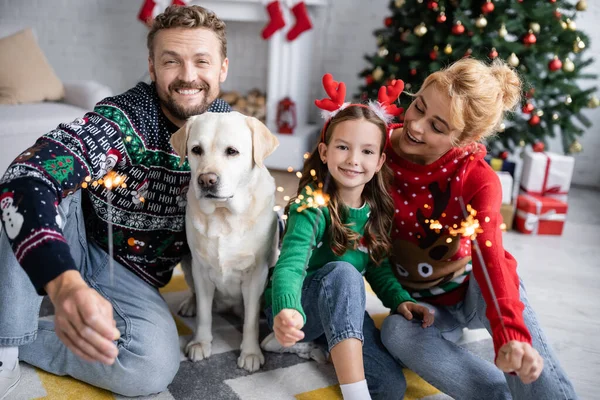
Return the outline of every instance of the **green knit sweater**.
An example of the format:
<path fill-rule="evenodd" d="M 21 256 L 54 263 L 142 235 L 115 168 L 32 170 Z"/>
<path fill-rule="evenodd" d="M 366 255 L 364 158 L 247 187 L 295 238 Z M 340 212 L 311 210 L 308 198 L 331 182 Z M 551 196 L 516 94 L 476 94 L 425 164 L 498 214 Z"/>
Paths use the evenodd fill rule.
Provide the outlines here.
<path fill-rule="evenodd" d="M 331 226 L 331 219 L 328 207 L 312 208 L 307 208 L 299 212 L 298 208 L 303 204 L 293 204 L 290 208 L 286 233 L 283 239 L 280 256 L 265 292 L 265 301 L 267 306 L 272 305 L 273 316 L 277 315 L 282 309 L 294 309 L 301 313 L 306 323 L 306 316 L 301 305 L 301 293 L 304 280 L 326 264 L 335 261 L 344 261 L 351 264 L 364 275 L 374 291 L 386 307 L 395 310 L 400 303 L 407 301 L 415 302 L 408 293 L 402 287 L 395 277 L 387 259 L 378 266 L 373 263 L 369 256 L 368 251 L 361 243 L 356 250 L 349 249 L 341 256 L 335 255 L 331 248 L 329 230 Z M 366 203 L 361 209 L 347 208 L 347 216 L 343 222 L 350 225 L 351 229 L 362 235 L 370 214 L 370 207 Z"/>

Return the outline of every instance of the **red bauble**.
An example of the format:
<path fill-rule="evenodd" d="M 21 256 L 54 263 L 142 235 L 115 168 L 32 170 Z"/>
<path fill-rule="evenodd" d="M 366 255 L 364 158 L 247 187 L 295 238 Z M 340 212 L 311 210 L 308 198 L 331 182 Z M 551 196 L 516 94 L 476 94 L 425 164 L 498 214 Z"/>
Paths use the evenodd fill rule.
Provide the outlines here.
<path fill-rule="evenodd" d="M 410 74 L 413 75 L 413 76 L 417 74 L 417 70 L 414 68 L 410 70 Z"/>
<path fill-rule="evenodd" d="M 395 54 L 394 59 L 396 62 L 400 61 L 401 57 L 400 54 Z"/>
<path fill-rule="evenodd" d="M 464 33 L 465 31 L 465 27 L 460 22 L 456 22 L 453 26 L 451 30 L 453 35 L 460 35 Z"/>
<path fill-rule="evenodd" d="M 554 3 L 557 1 L 555 0 L 549 0 L 550 3 Z"/>
<path fill-rule="evenodd" d="M 508 157 L 509 156 L 509 152 L 508 151 L 504 151 L 502 152 L 501 152 L 499 156 L 502 160 L 506 160 Z"/>
<path fill-rule="evenodd" d="M 523 38 L 523 43 L 526 44 L 532 44 L 536 43 L 537 39 L 535 35 L 531 32 L 528 32 Z"/>
<path fill-rule="evenodd" d="M 437 20 L 438 23 L 444 23 L 447 19 L 446 15 L 443 12 L 439 14 L 436 20 Z"/>
<path fill-rule="evenodd" d="M 428 9 L 433 10 L 435 10 L 434 11 L 438 9 L 438 3 L 436 1 L 430 0 L 427 4 Z"/>
<path fill-rule="evenodd" d="M 391 17 L 386 17 L 388 18 L 385 18 L 384 22 L 385 26 L 390 27 L 392 25 L 393 21 Z"/>
<path fill-rule="evenodd" d="M 543 142 L 539 141 L 535 143 L 534 143 L 532 147 L 535 152 L 542 152 L 545 150 L 545 146 Z"/>
<path fill-rule="evenodd" d="M 533 88 L 532 88 L 528 91 L 527 91 L 525 96 L 528 98 L 532 98 L 533 97 L 535 93 L 535 89 Z"/>
<path fill-rule="evenodd" d="M 374 77 L 373 79 L 372 75 L 368 75 L 365 77 L 365 81 L 367 85 L 369 85 L 373 83 L 374 81 Z"/>
<path fill-rule="evenodd" d="M 498 53 L 495 48 L 492 48 L 492 49 L 488 55 L 489 58 L 492 59 L 496 59 L 494 58 L 498 57 Z"/>
<path fill-rule="evenodd" d="M 533 114 L 529 120 L 529 122 L 528 120 L 529 125 L 534 126 L 538 125 L 540 122 L 540 117 L 534 114 Z"/>
<path fill-rule="evenodd" d="M 534 105 L 528 102 L 522 108 L 522 112 L 526 114 L 530 114 L 534 109 Z"/>
<path fill-rule="evenodd" d="M 562 63 L 560 59 L 557 58 L 559 57 L 555 57 L 554 59 L 549 62 L 548 67 L 550 70 L 551 71 L 556 71 L 561 69 L 562 67 Z"/>
<path fill-rule="evenodd" d="M 433 49 L 429 52 L 429 56 L 431 60 L 436 60 L 438 55 L 438 51 L 434 49 Z"/>
<path fill-rule="evenodd" d="M 481 6 L 481 9 L 484 14 L 486 14 L 491 13 L 494 9 L 495 7 L 491 0 L 488 0 L 486 3 Z"/>
<path fill-rule="evenodd" d="M 556 19 L 560 19 L 562 16 L 561 12 L 559 10 L 555 10 L 554 13 L 554 15 Z"/>

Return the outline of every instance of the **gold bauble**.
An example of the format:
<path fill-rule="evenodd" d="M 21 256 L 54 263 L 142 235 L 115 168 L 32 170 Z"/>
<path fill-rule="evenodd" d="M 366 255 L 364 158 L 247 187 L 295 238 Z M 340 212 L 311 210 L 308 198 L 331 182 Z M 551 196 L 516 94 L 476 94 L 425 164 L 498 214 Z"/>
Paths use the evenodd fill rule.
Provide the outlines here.
<path fill-rule="evenodd" d="M 541 28 L 539 23 L 535 22 L 531 22 L 533 23 L 530 23 L 530 28 L 535 34 L 539 33 Z"/>
<path fill-rule="evenodd" d="M 424 23 L 421 23 L 414 28 L 414 32 L 416 36 L 420 37 L 424 36 L 427 32 L 427 29 Z"/>
<path fill-rule="evenodd" d="M 478 28 L 482 29 L 486 27 L 488 23 L 487 19 L 482 15 L 480 15 L 479 18 L 476 19 L 475 24 Z"/>
<path fill-rule="evenodd" d="M 600 106 L 600 101 L 596 95 L 593 95 L 590 99 L 588 103 L 588 107 L 591 108 L 595 108 L 599 106 Z"/>
<path fill-rule="evenodd" d="M 498 36 L 504 38 L 508 33 L 505 24 L 502 24 L 499 30 L 498 31 Z"/>
<path fill-rule="evenodd" d="M 558 113 L 553 113 L 552 116 L 552 120 L 556 120 L 555 121 L 559 119 L 559 117 Z"/>
<path fill-rule="evenodd" d="M 404 6 L 405 2 L 405 0 L 395 0 L 395 4 L 396 8 L 400 8 Z"/>
<path fill-rule="evenodd" d="M 512 54 L 508 57 L 507 61 L 512 67 L 516 67 L 519 65 L 520 61 L 516 55 L 515 53 L 510 53 Z"/>
<path fill-rule="evenodd" d="M 381 80 L 384 74 L 384 72 L 381 67 L 380 68 L 379 66 L 375 68 L 372 73 L 372 77 L 377 81 Z"/>
<path fill-rule="evenodd" d="M 505 128 L 506 128 L 505 123 L 501 123 L 499 126 L 498 131 L 500 132 L 504 132 Z"/>
<path fill-rule="evenodd" d="M 570 95 L 568 95 L 565 100 L 565 104 L 569 105 L 570 104 L 572 103 L 572 99 Z"/>
<path fill-rule="evenodd" d="M 381 47 L 378 52 L 378 55 L 383 58 L 383 57 L 387 56 L 389 52 L 387 48 L 383 47 Z"/>
<path fill-rule="evenodd" d="M 568 58 L 566 58 L 562 66 L 563 71 L 568 72 L 573 72 L 575 68 L 575 66 L 573 62 Z"/>
<path fill-rule="evenodd" d="M 444 49 L 445 50 L 443 50 L 446 55 L 448 55 L 452 54 L 453 49 L 451 45 L 449 44 L 447 44 Z"/>
<path fill-rule="evenodd" d="M 576 7 L 577 11 L 585 11 L 587 8 L 587 4 L 586 0 L 580 0 L 576 3 Z"/>
<path fill-rule="evenodd" d="M 526 144 L 524 140 L 520 140 L 519 142 L 519 146 L 521 147 L 525 147 Z"/>
<path fill-rule="evenodd" d="M 537 116 L 542 117 L 544 114 L 543 110 L 539 109 L 536 112 Z"/>
<path fill-rule="evenodd" d="M 572 154 L 581 152 L 583 150 L 583 146 L 576 140 L 570 145 L 569 149 L 569 153 L 571 153 Z"/>
<path fill-rule="evenodd" d="M 567 24 L 566 22 L 561 20 L 560 22 L 562 29 L 566 30 L 567 28 Z"/>
<path fill-rule="evenodd" d="M 576 53 L 578 53 L 586 47 L 585 43 L 582 41 L 580 37 L 577 37 L 574 43 L 573 44 L 573 51 Z"/>
<path fill-rule="evenodd" d="M 575 21 L 571 20 L 572 19 L 567 19 L 566 24 L 567 22 L 567 28 L 570 30 L 575 31 L 577 29 Z"/>

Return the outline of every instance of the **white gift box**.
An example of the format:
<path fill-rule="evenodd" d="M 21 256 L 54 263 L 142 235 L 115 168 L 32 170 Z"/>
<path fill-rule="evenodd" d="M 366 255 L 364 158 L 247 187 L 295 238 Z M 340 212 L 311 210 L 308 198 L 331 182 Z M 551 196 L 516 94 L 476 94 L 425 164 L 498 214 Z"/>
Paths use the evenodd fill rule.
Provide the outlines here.
<path fill-rule="evenodd" d="M 523 167 L 520 184 L 521 189 L 530 194 L 546 196 L 550 196 L 566 202 L 571 182 L 574 166 L 574 158 L 570 156 L 560 155 L 555 153 L 545 152 L 524 152 Z"/>
<path fill-rule="evenodd" d="M 510 173 L 501 171 L 497 171 L 498 176 L 502 187 L 502 204 L 512 204 L 513 184 L 513 178 Z"/>

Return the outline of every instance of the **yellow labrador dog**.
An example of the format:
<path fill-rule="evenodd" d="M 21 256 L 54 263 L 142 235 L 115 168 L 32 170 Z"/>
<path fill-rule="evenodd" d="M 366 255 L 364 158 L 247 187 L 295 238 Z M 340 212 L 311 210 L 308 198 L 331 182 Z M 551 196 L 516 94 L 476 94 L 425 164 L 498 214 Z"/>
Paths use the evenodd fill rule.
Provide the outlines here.
<path fill-rule="evenodd" d="M 212 309 L 219 311 L 231 309 L 244 317 L 242 344 L 237 366 L 251 372 L 257 371 L 265 361 L 258 342 L 260 301 L 266 284 L 269 266 L 274 264 L 277 254 L 277 218 L 274 210 L 275 182 L 262 161 L 278 147 L 278 140 L 259 119 L 236 113 L 209 113 L 189 118 L 186 124 L 171 137 L 171 144 L 183 162 L 186 155 L 192 172 L 186 207 L 186 234 L 192 257 L 181 262 L 185 275 L 193 294 L 191 299 L 183 303 L 179 312 L 186 316 L 197 315 L 194 337 L 186 347 L 186 355 L 194 362 L 211 356 L 212 332 Z"/>

